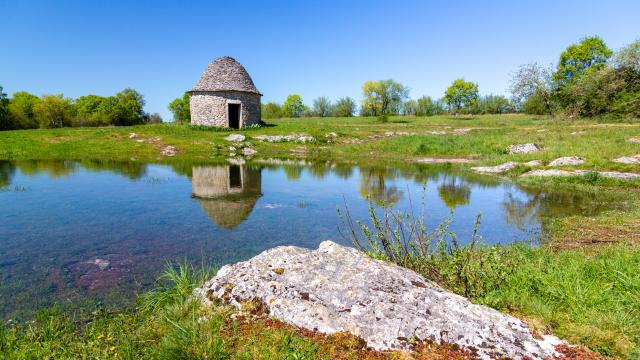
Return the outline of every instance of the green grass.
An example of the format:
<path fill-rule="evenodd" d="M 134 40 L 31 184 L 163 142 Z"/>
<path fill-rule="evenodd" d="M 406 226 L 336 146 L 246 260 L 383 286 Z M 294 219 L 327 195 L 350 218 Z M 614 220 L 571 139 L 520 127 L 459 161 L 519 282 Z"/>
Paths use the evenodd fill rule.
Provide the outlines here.
<path fill-rule="evenodd" d="M 423 118 L 393 118 L 386 124 L 374 118 L 310 118 L 270 120 L 266 126 L 234 131 L 244 133 L 250 139 L 257 135 L 280 135 L 296 133 L 310 134 L 316 138 L 315 142 L 304 144 L 254 142 L 260 157 L 289 157 L 291 149 L 303 149 L 309 159 L 376 160 L 382 162 L 396 162 L 429 156 L 446 157 L 462 157 L 476 159 L 482 164 L 495 164 L 511 160 L 522 161 L 536 159 L 549 161 L 557 157 L 573 155 L 586 157 L 587 163 L 580 168 L 637 171 L 637 166 L 612 163 L 611 158 L 640 154 L 640 145 L 626 142 L 629 137 L 640 137 L 640 123 L 601 123 L 595 120 L 570 120 L 518 115 L 489 115 L 469 117 L 439 116 Z M 232 131 L 210 130 L 178 124 L 161 124 L 144 126 L 99 128 L 74 128 L 43 130 L 0 131 L 0 159 L 94 159 L 127 160 L 131 158 L 150 161 L 167 160 L 159 154 L 162 145 L 172 145 L 181 150 L 175 159 L 209 160 L 226 158 L 228 143 L 222 139 Z M 542 153 L 523 155 L 508 155 L 505 150 L 508 144 L 534 142 L 544 146 Z M 130 132 L 135 132 L 142 138 L 161 137 L 157 143 L 140 143 L 128 138 Z M 414 135 L 385 137 L 387 131 L 408 133 Z M 473 128 L 464 135 L 452 135 L 454 129 Z M 338 133 L 338 138 L 331 139 L 324 136 L 330 132 Z M 447 135 L 432 135 L 431 131 L 448 131 Z M 570 135 L 583 130 L 584 134 Z"/>
<path fill-rule="evenodd" d="M 67 315 L 53 308 L 39 312 L 34 321 L 23 324 L 0 326 L 0 359 L 213 359 L 330 359 L 332 353 L 344 358 L 356 358 L 363 350 L 361 345 L 346 338 L 349 341 L 337 341 L 338 337 L 307 336 L 290 326 L 264 319 L 248 320 L 240 316 L 234 321 L 229 317 L 236 312 L 232 308 L 220 305 L 205 306 L 198 300 L 190 296 L 194 287 L 213 274 L 209 268 L 197 269 L 183 264 L 176 267 L 169 267 L 156 290 L 143 294 L 136 309 L 116 312 L 97 311 L 90 314 Z"/>
<path fill-rule="evenodd" d="M 465 246 L 448 229 L 448 221 L 444 221 L 440 227 L 433 231 L 425 230 L 424 218 L 405 212 L 399 212 L 387 207 L 377 211 L 371 204 L 370 211 L 370 226 L 351 218 L 347 208 L 342 214 L 343 234 L 347 233 L 357 247 L 374 257 L 412 269 L 454 292 L 467 297 L 476 303 L 484 304 L 524 319 L 537 333 L 551 333 L 575 344 L 582 344 L 603 355 L 627 359 L 640 357 L 640 252 L 640 248 L 622 244 L 599 247 L 597 251 L 575 250 L 557 250 L 547 246 L 533 247 L 522 244 L 503 246 L 484 246 L 474 234 Z"/>

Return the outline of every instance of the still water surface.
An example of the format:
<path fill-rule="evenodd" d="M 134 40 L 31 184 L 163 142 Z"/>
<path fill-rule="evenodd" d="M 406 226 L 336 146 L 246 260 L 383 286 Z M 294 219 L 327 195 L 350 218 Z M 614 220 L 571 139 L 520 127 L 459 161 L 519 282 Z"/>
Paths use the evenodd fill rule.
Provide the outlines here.
<path fill-rule="evenodd" d="M 520 187 L 491 178 L 450 172 L 447 168 L 426 166 L 407 169 L 396 169 L 330 164 L 189 164 L 179 163 L 166 165 L 135 162 L 61 161 L 0 162 L 0 319 L 27 318 L 38 308 L 55 304 L 71 308 L 90 305 L 115 306 L 132 305 L 136 292 L 150 287 L 167 262 L 185 260 L 193 262 L 212 262 L 220 265 L 246 259 L 276 245 L 294 245 L 313 248 L 328 238 L 348 245 L 350 241 L 339 236 L 336 208 L 348 204 L 354 219 L 367 219 L 368 199 L 378 204 L 392 204 L 399 209 L 408 209 L 410 197 L 415 211 L 420 210 L 423 196 L 428 225 L 433 228 L 455 211 L 451 228 L 463 242 L 470 237 L 476 215 L 482 213 L 481 235 L 487 244 L 537 240 L 545 236 L 545 221 L 551 217 L 598 211 L 587 198 L 575 193 L 552 193 Z"/>

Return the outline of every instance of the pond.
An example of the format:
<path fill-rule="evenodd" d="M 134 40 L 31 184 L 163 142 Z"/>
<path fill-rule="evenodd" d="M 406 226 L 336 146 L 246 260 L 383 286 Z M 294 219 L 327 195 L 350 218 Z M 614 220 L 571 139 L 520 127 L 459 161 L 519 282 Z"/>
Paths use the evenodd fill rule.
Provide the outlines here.
<path fill-rule="evenodd" d="M 434 228 L 454 211 L 451 227 L 462 243 L 470 239 L 477 214 L 483 213 L 479 230 L 484 242 L 493 244 L 517 241 L 538 241 L 546 235 L 546 219 L 578 213 L 595 213 L 604 207 L 602 201 L 595 207 L 588 197 L 572 192 L 546 192 L 463 172 L 444 166 L 419 166 L 396 168 L 275 160 L 248 164 L 195 164 L 189 163 L 147 164 L 139 162 L 70 161 L 0 161 L 0 319 L 23 319 L 32 316 L 35 309 L 53 305 L 73 309 L 89 306 L 121 307 L 133 304 L 136 292 L 150 288 L 168 262 L 185 261 L 221 265 L 249 258 L 268 248 L 280 245 L 293 245 L 314 248 L 323 240 L 330 239 L 345 244 L 351 243 L 338 232 L 339 219 L 336 209 L 347 204 L 354 219 L 367 219 L 369 201 L 377 205 L 385 203 L 403 211 L 413 205 L 414 213 L 424 210 L 429 228 Z"/>

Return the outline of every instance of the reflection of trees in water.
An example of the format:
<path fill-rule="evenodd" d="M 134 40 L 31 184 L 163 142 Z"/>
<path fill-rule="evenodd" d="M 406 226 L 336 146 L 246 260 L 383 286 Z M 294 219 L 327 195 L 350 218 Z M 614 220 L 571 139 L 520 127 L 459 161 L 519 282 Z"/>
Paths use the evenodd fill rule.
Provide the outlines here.
<path fill-rule="evenodd" d="M 256 168 L 244 165 L 220 165 L 218 166 L 194 166 L 192 170 L 192 195 L 200 204 L 205 212 L 212 221 L 222 228 L 232 229 L 239 225 L 247 219 L 255 206 L 257 201 L 261 195 L 261 168 Z"/>
<path fill-rule="evenodd" d="M 114 161 L 110 160 L 106 161 L 102 160 L 83 160 L 79 163 L 84 169 L 95 171 L 109 171 L 126 177 L 133 180 L 139 179 L 146 175 L 147 171 L 147 167 L 145 163 L 130 161 Z"/>
<path fill-rule="evenodd" d="M 0 161 L 0 189 L 9 186 L 13 177 L 15 173 L 16 168 L 15 168 L 14 164 L 8 161 Z"/>
<path fill-rule="evenodd" d="M 458 206 L 469 204 L 470 199 L 471 189 L 469 185 L 458 177 L 455 176 L 451 177 L 445 177 L 443 183 L 438 187 L 438 191 L 440 198 L 449 209 L 454 209 Z"/>
<path fill-rule="evenodd" d="M 294 165 L 286 164 L 288 165 L 283 165 L 282 168 L 288 180 L 297 180 L 301 178 L 303 170 L 303 166 L 299 165 Z"/>
<path fill-rule="evenodd" d="M 16 161 L 15 164 L 20 170 L 22 172 L 28 175 L 35 175 L 43 172 L 50 176 L 55 178 L 60 177 L 65 177 L 77 171 L 78 167 L 76 161 L 60 160 L 28 160 L 24 161 Z"/>
<path fill-rule="evenodd" d="M 378 205 L 392 205 L 398 202 L 402 197 L 404 193 L 395 186 L 388 186 L 386 181 L 395 180 L 397 174 L 393 171 L 382 168 L 360 168 L 360 194 L 365 198 L 371 200 Z"/>
<path fill-rule="evenodd" d="M 26 160 L 24 161 L 17 161 L 12 164 L 26 175 L 35 175 L 41 173 L 45 173 L 53 178 L 65 177 L 77 171 L 79 167 L 92 171 L 107 171 L 133 179 L 138 179 L 146 175 L 147 167 L 145 163 L 128 161 L 96 160 L 84 160 L 80 161 L 60 160 Z"/>
<path fill-rule="evenodd" d="M 608 208 L 611 208 L 611 202 L 601 198 L 596 199 L 595 194 L 590 194 L 568 190 L 544 190 L 533 188 L 525 187 L 520 189 L 527 194 L 527 199 L 523 200 L 518 198 L 511 193 L 507 193 L 506 197 L 502 204 L 508 222 L 521 228 L 528 224 L 539 222 L 544 228 L 550 220 L 577 214 L 585 216 L 593 216 Z"/>

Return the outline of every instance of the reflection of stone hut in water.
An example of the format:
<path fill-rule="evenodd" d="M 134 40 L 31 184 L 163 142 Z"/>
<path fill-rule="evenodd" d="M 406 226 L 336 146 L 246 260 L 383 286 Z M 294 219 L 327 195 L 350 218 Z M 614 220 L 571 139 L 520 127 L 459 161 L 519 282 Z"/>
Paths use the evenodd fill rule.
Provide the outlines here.
<path fill-rule="evenodd" d="M 192 196 L 199 201 L 203 209 L 211 219 L 220 227 L 230 229 L 234 228 L 247 219 L 261 194 L 261 170 L 243 165 L 222 165 L 218 166 L 194 166 L 192 170 Z"/>

